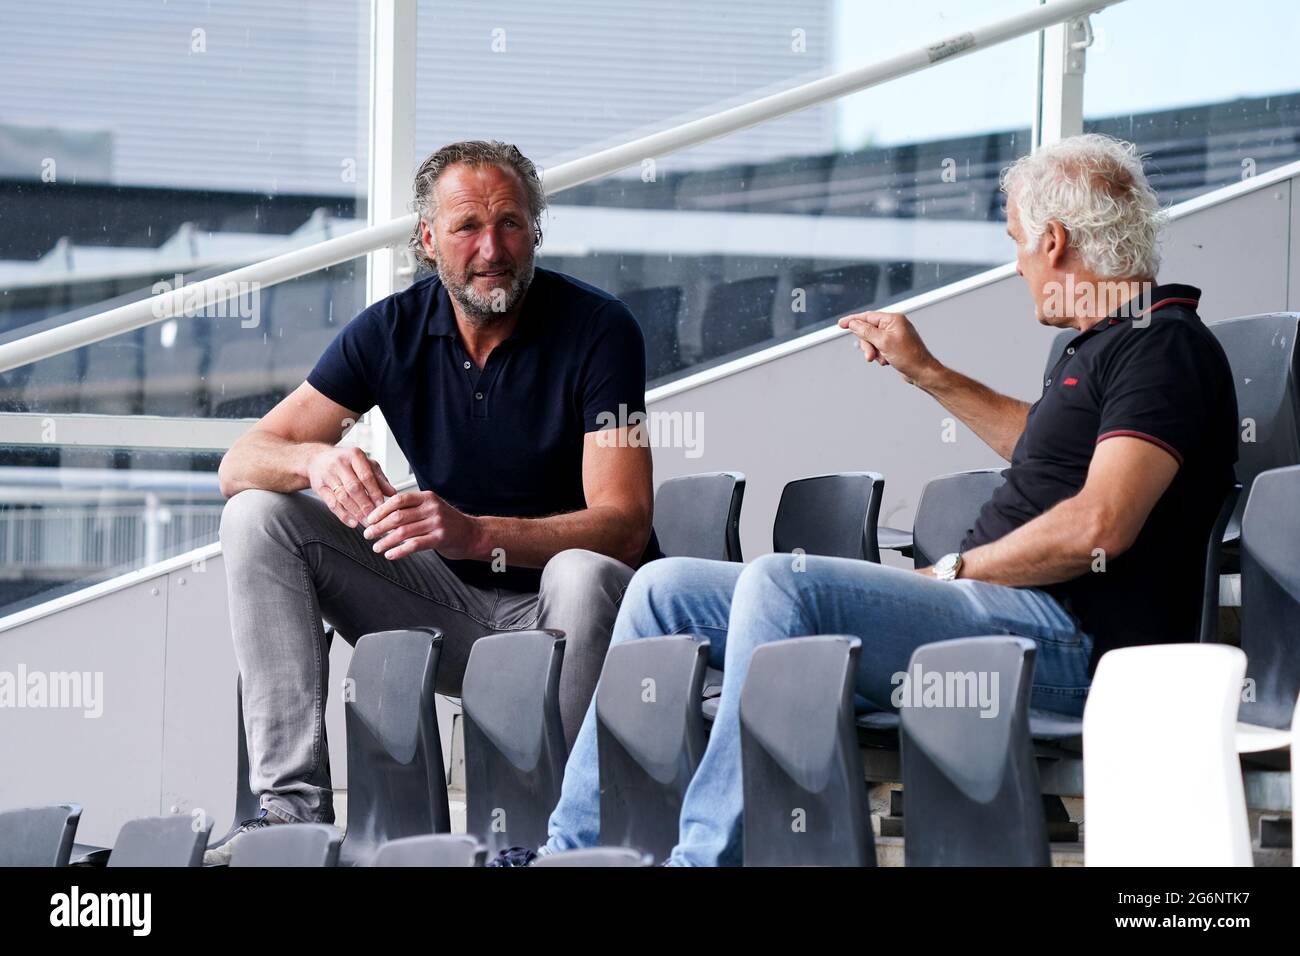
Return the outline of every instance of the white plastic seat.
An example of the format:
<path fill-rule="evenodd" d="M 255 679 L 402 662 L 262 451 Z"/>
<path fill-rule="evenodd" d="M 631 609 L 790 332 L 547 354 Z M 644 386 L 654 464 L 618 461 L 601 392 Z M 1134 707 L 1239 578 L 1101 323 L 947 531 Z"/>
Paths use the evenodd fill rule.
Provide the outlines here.
<path fill-rule="evenodd" d="M 1237 712 L 1247 660 L 1240 648 L 1209 644 L 1174 644 L 1130 647 L 1107 652 L 1100 660 L 1085 710 L 1083 742 L 1086 820 L 1085 861 L 1088 866 L 1251 866 L 1252 859 L 1244 789 L 1237 751 Z"/>

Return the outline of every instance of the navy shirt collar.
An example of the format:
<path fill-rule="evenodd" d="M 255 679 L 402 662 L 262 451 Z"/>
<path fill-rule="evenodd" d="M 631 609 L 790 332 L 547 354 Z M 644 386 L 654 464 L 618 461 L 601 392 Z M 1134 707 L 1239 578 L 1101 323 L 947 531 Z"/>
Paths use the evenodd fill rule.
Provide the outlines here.
<path fill-rule="evenodd" d="M 1138 296 L 1119 306 L 1107 316 L 1100 319 L 1076 336 L 1071 345 L 1093 334 L 1136 318 L 1140 318 L 1168 305 L 1183 305 L 1193 309 L 1197 308 L 1201 294 L 1201 289 L 1186 284 L 1170 283 L 1139 288 Z"/>

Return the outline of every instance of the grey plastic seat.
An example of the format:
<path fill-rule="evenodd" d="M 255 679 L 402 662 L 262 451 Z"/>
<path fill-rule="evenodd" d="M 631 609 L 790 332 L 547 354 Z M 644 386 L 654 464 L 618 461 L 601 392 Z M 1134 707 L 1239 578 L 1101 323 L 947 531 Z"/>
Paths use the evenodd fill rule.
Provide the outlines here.
<path fill-rule="evenodd" d="M 927 483 L 918 502 L 913 531 L 908 531 L 887 527 L 877 528 L 877 538 L 880 549 L 896 551 L 913 559 L 915 567 L 927 567 L 940 557 L 957 550 L 966 533 L 973 527 L 980 510 L 1003 482 L 1002 471 L 995 469 L 979 469 L 937 477 Z"/>
<path fill-rule="evenodd" d="M 373 857 L 370 865 L 374 867 L 483 867 L 486 857 L 487 850 L 475 837 L 464 835 L 440 834 L 404 838 L 387 842 L 381 846 Z"/>
<path fill-rule="evenodd" d="M 338 862 L 340 846 L 343 838 L 341 831 L 335 827 L 324 824 L 293 824 L 267 827 L 250 832 L 234 845 L 229 866 L 234 867 L 288 867 L 301 868 L 334 867 Z"/>
<path fill-rule="evenodd" d="M 773 526 L 773 547 L 775 552 L 790 553 L 800 550 L 806 554 L 849 558 L 879 562 L 876 524 L 884 487 L 884 477 L 875 472 L 846 472 L 805 478 L 789 482 L 783 489 Z"/>
<path fill-rule="evenodd" d="M 1241 528 L 1241 648 L 1248 654 L 1247 686 L 1252 692 L 1243 696 L 1239 711 L 1240 722 L 1260 727 L 1289 730 L 1300 691 L 1300 465 L 1262 472 L 1255 479 L 1245 507 Z"/>
<path fill-rule="evenodd" d="M 860 643 L 856 637 L 815 636 L 763 644 L 754 652 L 740 699 L 741 750 L 744 799 L 743 845 L 745 866 L 827 865 L 874 866 L 876 861 L 864 776 L 854 724 L 854 687 Z"/>
<path fill-rule="evenodd" d="M 691 635 L 639 639 L 610 646 L 596 691 L 596 709 L 600 794 L 600 842 L 607 846 L 627 846 L 651 853 L 657 860 L 665 858 L 677 842 L 682 801 L 688 785 L 702 757 L 707 741 L 700 705 L 709 647 L 707 642 Z"/>
<path fill-rule="evenodd" d="M 491 854 L 513 846 L 535 847 L 546 841 L 548 817 L 558 801 L 567 754 L 559 704 L 559 682 L 565 642 L 561 631 L 534 630 L 486 636 L 473 643 L 462 685 L 462 705 L 464 714 L 467 830 L 484 843 Z"/>
<path fill-rule="evenodd" d="M 197 818 L 181 815 L 135 819 L 124 824 L 117 837 L 107 863 L 109 868 L 128 867 L 200 867 L 212 824 L 209 820 L 199 827 Z"/>
<path fill-rule="evenodd" d="M 51 806 L 22 808 L 0 812 L 0 868 L 17 867 L 60 867 L 68 865 L 82 808 L 74 804 L 60 804 Z"/>
<path fill-rule="evenodd" d="M 738 562 L 742 560 L 739 536 L 739 520 L 745 488 L 745 476 L 739 472 L 715 472 L 682 476 L 665 480 L 654 495 L 654 530 L 664 555 Z"/>
<path fill-rule="evenodd" d="M 530 865 L 534 867 L 595 867 L 599 868 L 614 867 L 651 867 L 654 861 L 650 855 L 631 848 L 621 847 L 601 847 L 575 850 L 541 856 Z"/>
<path fill-rule="evenodd" d="M 365 864 L 383 842 L 396 838 L 451 830 L 440 738 L 435 713 L 434 688 L 442 634 L 435 628 L 414 628 L 367 634 L 358 640 L 350 663 L 344 697 L 348 760 L 348 826 L 340 857 L 342 865 Z"/>
<path fill-rule="evenodd" d="M 913 653 L 903 687 L 905 707 L 900 708 L 902 773 L 906 805 L 905 863 L 909 866 L 1048 866 L 1050 858 L 1046 825 L 1028 717 L 1036 647 L 1032 640 L 1013 637 L 951 639 L 921 646 Z M 970 675 L 966 680 L 953 680 L 950 687 L 962 697 L 942 700 L 943 707 L 918 704 L 923 688 L 910 683 L 916 673 L 939 675 L 946 683 L 953 675 Z"/>
<path fill-rule="evenodd" d="M 1223 347 L 1232 371 L 1241 423 L 1253 422 L 1253 441 L 1239 440 L 1236 473 L 1248 496 L 1256 476 L 1267 470 L 1300 464 L 1300 387 L 1296 384 L 1300 373 L 1300 353 L 1296 341 L 1300 328 L 1300 312 L 1254 315 L 1217 321 L 1206 325 Z M 1225 535 L 1227 542 L 1234 542 L 1240 535 L 1241 522 L 1246 502 L 1243 498 L 1228 525 Z M 1229 552 L 1228 572 L 1235 572 L 1235 555 Z"/>
<path fill-rule="evenodd" d="M 646 348 L 647 380 L 652 381 L 677 371 L 685 365 L 680 352 L 678 323 L 684 293 L 679 285 L 631 290 L 620 293 L 620 297 L 641 326 Z"/>
<path fill-rule="evenodd" d="M 772 315 L 778 283 L 777 276 L 761 276 L 719 284 L 710 290 L 701 323 L 701 360 L 707 360 L 729 355 L 766 342 L 772 338 Z"/>

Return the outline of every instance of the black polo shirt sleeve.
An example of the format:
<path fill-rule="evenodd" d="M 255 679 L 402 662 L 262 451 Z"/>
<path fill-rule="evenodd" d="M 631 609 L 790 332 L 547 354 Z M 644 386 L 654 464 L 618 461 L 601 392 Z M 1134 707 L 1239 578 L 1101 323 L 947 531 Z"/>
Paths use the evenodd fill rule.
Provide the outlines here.
<path fill-rule="evenodd" d="M 646 367 L 644 339 L 638 323 L 630 311 L 621 301 L 613 300 L 602 306 L 597 315 L 596 332 L 580 372 L 578 401 L 586 433 L 627 425 L 630 415 L 646 412 L 645 395 Z"/>
<path fill-rule="evenodd" d="M 1111 437 L 1128 436 L 1148 441 L 1169 453 L 1181 466 L 1200 444 L 1206 422 L 1214 419 L 1214 410 L 1209 406 L 1211 391 L 1204 386 L 1215 374 L 1209 365 L 1212 355 L 1198 339 L 1195 328 L 1182 320 L 1154 318 L 1149 327 L 1128 329 L 1124 342 L 1111 353 L 1100 382 L 1102 398 L 1098 427 L 1097 444 Z"/>
<path fill-rule="evenodd" d="M 362 312 L 346 325 L 326 348 L 307 378 L 307 382 L 331 400 L 359 415 L 364 413 L 378 403 L 382 378 L 382 365 L 389 351 L 384 337 L 386 326 L 381 310 L 371 307 Z"/>

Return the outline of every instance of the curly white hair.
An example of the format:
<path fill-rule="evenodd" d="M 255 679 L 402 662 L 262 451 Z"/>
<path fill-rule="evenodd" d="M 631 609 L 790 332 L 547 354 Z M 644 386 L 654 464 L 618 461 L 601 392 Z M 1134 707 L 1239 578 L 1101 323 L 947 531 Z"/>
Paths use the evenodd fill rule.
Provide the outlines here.
<path fill-rule="evenodd" d="M 1167 218 L 1144 172 L 1142 160 L 1134 144 L 1100 134 L 1086 134 L 1060 140 L 1018 160 L 1003 172 L 1000 188 L 1015 202 L 1029 252 L 1035 250 L 1050 221 L 1060 221 L 1084 266 L 1102 279 L 1155 278 L 1160 263 L 1158 236 Z"/>

